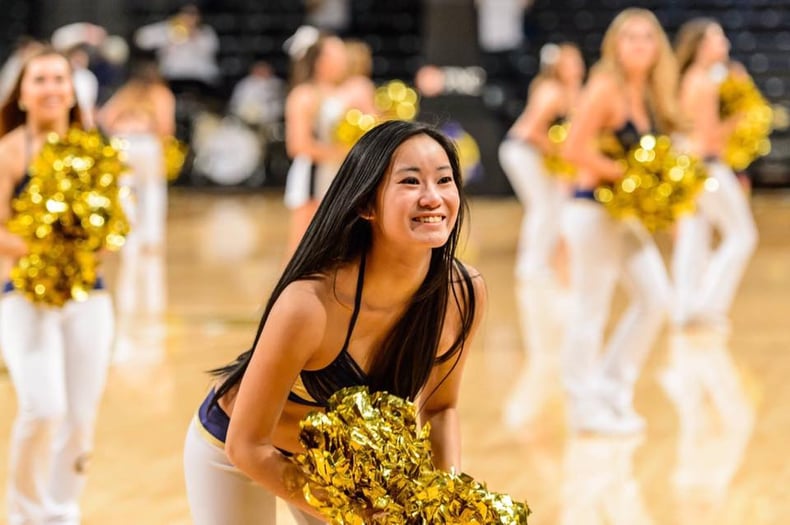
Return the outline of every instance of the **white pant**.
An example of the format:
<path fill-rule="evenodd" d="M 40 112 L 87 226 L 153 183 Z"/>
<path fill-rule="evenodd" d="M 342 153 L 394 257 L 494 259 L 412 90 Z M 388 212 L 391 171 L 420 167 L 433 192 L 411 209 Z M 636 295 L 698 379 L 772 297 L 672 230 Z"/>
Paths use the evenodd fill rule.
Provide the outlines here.
<path fill-rule="evenodd" d="M 80 520 L 79 499 L 85 480 L 85 471 L 93 443 L 94 424 L 108 369 L 114 322 L 110 296 L 106 292 L 96 291 L 84 302 L 71 301 L 61 308 L 36 306 L 18 293 L 6 293 L 0 300 L 0 344 L 18 400 L 18 412 L 11 434 L 8 485 L 8 501 L 9 521 L 11 525 L 38 525 L 47 523 L 78 524 Z"/>
<path fill-rule="evenodd" d="M 572 399 L 584 399 L 595 395 L 601 384 L 616 387 L 623 403 L 630 403 L 634 384 L 663 323 L 666 312 L 670 287 L 665 267 L 654 241 L 641 224 L 634 221 L 624 222 L 614 220 L 600 204 L 586 199 L 573 199 L 564 207 L 563 232 L 568 246 L 571 279 L 570 308 L 562 359 L 565 386 Z M 627 308 L 601 354 L 606 323 L 610 315 L 610 303 L 618 281 L 623 284 L 631 300 Z"/>
<path fill-rule="evenodd" d="M 128 240 L 129 245 L 137 244 L 141 246 L 159 246 L 164 243 L 167 211 L 167 182 L 164 172 L 164 158 L 160 138 L 151 134 L 129 134 L 121 137 L 127 142 L 126 161 L 134 173 L 130 177 L 129 185 L 133 193 L 133 198 L 123 204 L 132 227 Z"/>
<path fill-rule="evenodd" d="M 184 465 L 187 495 L 194 525 L 277 525 L 277 512 L 276 497 L 236 468 L 230 463 L 224 450 L 209 442 L 202 435 L 194 417 L 187 432 L 184 453 Z M 294 519 L 298 525 L 318 525 L 325 523 L 289 505 Z"/>
<path fill-rule="evenodd" d="M 516 267 L 517 274 L 522 277 L 529 278 L 541 275 L 551 274 L 552 257 L 560 235 L 561 209 L 567 199 L 560 182 L 548 174 L 544 166 L 542 154 L 532 145 L 516 139 L 507 139 L 499 146 L 499 157 L 500 163 L 517 197 L 526 210 L 521 226 Z"/>
<path fill-rule="evenodd" d="M 675 283 L 676 307 L 673 322 L 682 323 L 696 315 L 725 317 L 730 308 L 748 262 L 756 247 L 758 237 L 757 231 L 747 198 L 735 175 L 730 168 L 719 162 L 709 162 L 708 166 L 709 174 L 716 187 L 713 191 L 703 190 L 698 200 L 699 213 L 680 218 L 672 263 L 672 272 Z M 711 226 L 715 227 L 721 235 L 721 242 L 714 252 L 711 248 Z"/>

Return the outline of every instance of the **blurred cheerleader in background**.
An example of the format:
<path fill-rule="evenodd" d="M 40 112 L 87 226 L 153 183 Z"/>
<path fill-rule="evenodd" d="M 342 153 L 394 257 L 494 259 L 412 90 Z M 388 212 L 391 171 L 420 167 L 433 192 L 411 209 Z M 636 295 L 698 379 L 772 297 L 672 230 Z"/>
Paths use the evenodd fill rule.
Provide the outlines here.
<path fill-rule="evenodd" d="M 584 63 L 579 49 L 573 44 L 565 43 L 560 45 L 548 44 L 541 49 L 541 72 L 532 82 L 526 107 L 509 132 L 499 149 L 500 162 L 519 200 L 525 208 L 516 258 L 516 273 L 521 282 L 518 288 L 520 310 L 523 316 L 523 331 L 529 353 L 529 360 L 518 380 L 505 409 L 505 422 L 511 426 L 516 426 L 528 420 L 542 405 L 543 398 L 548 392 L 547 384 L 557 376 L 550 371 L 556 370 L 556 349 L 560 344 L 556 337 L 562 332 L 558 301 L 558 279 L 552 265 L 560 235 L 561 211 L 567 198 L 568 188 L 557 173 L 551 173 L 545 159 L 558 153 L 558 145 L 550 140 L 549 131 L 552 126 L 564 122 L 576 104 L 585 72 Z"/>
<path fill-rule="evenodd" d="M 166 294 L 164 251 L 166 234 L 168 181 L 166 156 L 164 146 L 168 141 L 172 141 L 176 129 L 175 118 L 176 98 L 160 76 L 156 63 L 143 61 L 136 65 L 129 79 L 99 111 L 99 121 L 105 132 L 119 139 L 123 147 L 130 170 L 123 181 L 131 190 L 123 204 L 133 228 L 122 251 L 116 289 L 116 297 L 118 312 L 118 334 L 113 360 L 118 362 L 130 359 L 134 346 L 126 343 L 143 332 L 140 326 L 132 322 L 136 314 L 143 314 L 148 324 L 147 329 L 154 329 L 165 308 Z M 140 348 L 152 349 L 156 347 L 149 341 Z"/>
<path fill-rule="evenodd" d="M 576 103 L 585 73 L 585 67 L 580 51 L 574 44 L 565 43 L 560 45 L 548 44 L 541 49 L 541 73 L 531 82 L 528 102 L 523 112 L 511 128 L 499 151 L 500 162 L 516 195 L 526 210 L 521 229 L 516 266 L 516 274 L 523 279 L 536 279 L 554 276 L 551 265 L 560 230 L 560 210 L 566 198 L 566 192 L 556 174 L 548 172 L 543 157 L 557 153 L 557 145 L 549 139 L 549 130 L 552 125 L 567 119 Z"/>
<path fill-rule="evenodd" d="M 164 243 L 167 207 L 167 181 L 165 173 L 165 159 L 163 151 L 163 142 L 175 134 L 175 97 L 159 74 L 155 64 L 147 62 L 138 65 L 132 73 L 131 77 L 101 109 L 99 120 L 104 131 L 111 135 L 122 138 L 127 159 L 132 171 L 130 183 L 136 202 L 126 207 L 127 214 L 134 223 L 134 231 L 127 244 L 127 249 L 137 246 L 144 250 L 156 251 L 161 249 Z"/>
<path fill-rule="evenodd" d="M 347 79 L 348 57 L 344 43 L 340 38 L 319 32 L 315 27 L 303 26 L 284 44 L 293 61 L 291 87 L 285 103 L 285 140 L 287 152 L 293 161 L 287 176 L 285 192 L 285 204 L 292 212 L 291 227 L 289 232 L 286 259 L 293 253 L 336 173 L 347 151 L 346 147 L 333 141 L 333 129 L 348 107 L 343 95 L 342 84 Z"/>
<path fill-rule="evenodd" d="M 40 305 L 6 283 L 0 302 L 0 344 L 16 394 L 19 410 L 11 434 L 8 483 L 8 523 L 14 525 L 37 523 L 79 524 L 80 520 L 79 498 L 84 485 L 93 442 L 94 425 L 108 370 L 114 325 L 111 299 L 99 280 L 82 301 L 69 300 L 62 306 Z M 32 178 L 28 165 L 38 156 L 50 132 L 64 137 L 70 127 L 81 127 L 81 117 L 76 101 L 71 67 L 66 57 L 49 48 L 41 48 L 26 59 L 16 83 L 0 111 L 0 256 L 17 260 L 28 253 L 29 247 L 22 238 L 9 232 L 5 225 L 15 216 L 10 203 L 23 192 Z"/>
<path fill-rule="evenodd" d="M 680 88 L 681 110 L 691 118 L 691 129 L 688 135 L 691 151 L 705 160 L 711 178 L 698 199 L 699 213 L 680 219 L 672 262 L 676 299 L 673 321 L 679 329 L 705 326 L 729 330 L 728 313 L 749 259 L 756 248 L 758 235 L 747 197 L 733 170 L 722 161 L 726 143 L 742 115 L 736 114 L 723 119 L 720 113 L 720 86 L 728 74 L 746 75 L 742 68 L 729 67 L 729 43 L 720 25 L 712 19 L 690 20 L 680 28 L 676 40 L 676 52 L 682 77 Z M 719 232 L 722 242 L 712 251 L 711 226 Z"/>
<path fill-rule="evenodd" d="M 623 165 L 602 153 L 599 142 L 604 135 L 613 135 L 626 151 L 638 143 L 641 135 L 652 132 L 668 133 L 675 128 L 677 67 L 670 45 L 658 21 L 650 11 L 633 8 L 621 12 L 610 25 L 603 39 L 600 60 L 593 70 L 573 119 L 563 152 L 579 169 L 574 198 L 564 207 L 563 230 L 570 258 L 571 304 L 563 355 L 564 381 L 569 403 L 569 423 L 574 430 L 616 434 L 640 432 L 645 422 L 633 409 L 634 387 L 645 359 L 661 328 L 668 304 L 670 285 L 662 258 L 651 236 L 640 222 L 615 220 L 594 197 L 594 191 L 600 184 L 621 179 L 625 173 Z M 604 332 L 610 313 L 612 296 L 618 281 L 624 285 L 629 297 L 628 307 L 604 347 Z"/>

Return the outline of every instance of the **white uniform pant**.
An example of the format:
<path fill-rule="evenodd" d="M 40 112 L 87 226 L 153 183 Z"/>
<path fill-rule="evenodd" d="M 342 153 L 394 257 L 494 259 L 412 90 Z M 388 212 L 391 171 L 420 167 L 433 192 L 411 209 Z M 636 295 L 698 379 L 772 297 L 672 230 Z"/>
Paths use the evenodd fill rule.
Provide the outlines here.
<path fill-rule="evenodd" d="M 696 315 L 723 317 L 727 315 L 748 262 L 756 247 L 758 234 L 746 195 L 732 170 L 721 162 L 708 162 L 707 167 L 716 187 L 714 191 L 704 190 L 698 198 L 698 213 L 679 219 L 672 264 L 672 271 L 675 284 L 675 322 L 682 323 Z M 716 250 L 712 251 L 711 227 L 715 227 L 720 233 L 721 241 Z"/>
<path fill-rule="evenodd" d="M 8 293 L 0 297 L 0 344 L 18 400 L 18 412 L 11 434 L 8 483 L 9 525 L 78 524 L 80 520 L 79 499 L 85 482 L 87 462 L 93 445 L 94 424 L 107 375 L 114 325 L 112 306 L 109 294 L 103 291 L 95 291 L 83 302 L 69 302 L 61 308 L 36 306 L 18 293 Z"/>
<path fill-rule="evenodd" d="M 631 403 L 634 386 L 646 357 L 654 343 L 665 318 L 670 287 L 664 263 L 652 238 L 640 223 L 634 221 L 624 222 L 613 219 L 601 205 L 589 199 L 573 199 L 564 207 L 563 232 L 568 247 L 571 279 L 570 304 L 562 361 L 565 387 L 572 399 L 584 400 L 599 393 L 601 385 L 616 388 L 620 403 Z M 604 347 L 604 331 L 609 317 L 612 296 L 618 282 L 623 284 L 631 301 Z"/>
<path fill-rule="evenodd" d="M 548 174 L 544 166 L 542 154 L 533 146 L 518 139 L 507 139 L 499 146 L 499 157 L 500 163 L 518 199 L 525 208 L 525 213 L 521 226 L 516 263 L 516 272 L 520 277 L 531 278 L 552 274 L 551 269 L 552 258 L 559 238 L 563 204 L 568 200 L 560 182 Z"/>
<path fill-rule="evenodd" d="M 187 495 L 194 525 L 277 525 L 277 510 L 276 497 L 236 468 L 229 461 L 223 449 L 209 442 L 202 434 L 194 417 L 187 432 L 184 453 L 184 465 Z M 289 506 L 294 519 L 298 525 L 320 525 L 324 522 L 305 513 L 295 507 Z"/>
<path fill-rule="evenodd" d="M 132 191 L 132 199 L 124 203 L 124 207 L 133 228 L 128 238 L 129 249 L 134 245 L 145 246 L 161 246 L 165 239 L 167 208 L 167 182 L 164 172 L 164 158 L 160 138 L 151 134 L 129 134 L 121 137 L 127 142 L 126 161 L 133 172 L 128 183 Z"/>

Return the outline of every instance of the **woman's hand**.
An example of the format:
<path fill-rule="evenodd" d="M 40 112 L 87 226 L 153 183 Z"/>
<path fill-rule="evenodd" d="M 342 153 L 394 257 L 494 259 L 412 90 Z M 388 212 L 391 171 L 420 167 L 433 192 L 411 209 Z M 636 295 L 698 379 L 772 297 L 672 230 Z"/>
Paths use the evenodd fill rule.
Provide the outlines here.
<path fill-rule="evenodd" d="M 0 228 L 0 255 L 8 256 L 14 259 L 18 259 L 24 256 L 29 252 L 28 247 L 24 240 L 20 236 L 13 234 L 2 228 Z"/>
<path fill-rule="evenodd" d="M 625 174 L 625 168 L 622 162 L 619 162 L 611 159 L 607 159 L 599 165 L 598 174 L 600 179 L 609 182 L 614 182 L 622 179 Z"/>

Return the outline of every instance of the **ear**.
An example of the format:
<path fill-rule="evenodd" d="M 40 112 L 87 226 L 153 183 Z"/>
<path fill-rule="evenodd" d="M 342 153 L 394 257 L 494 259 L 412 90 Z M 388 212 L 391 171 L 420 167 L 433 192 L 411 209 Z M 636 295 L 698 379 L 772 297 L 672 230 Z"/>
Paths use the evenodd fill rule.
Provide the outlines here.
<path fill-rule="evenodd" d="M 374 211 L 367 207 L 363 208 L 359 208 L 358 213 L 359 217 L 365 220 L 370 221 L 374 219 L 375 217 Z"/>

